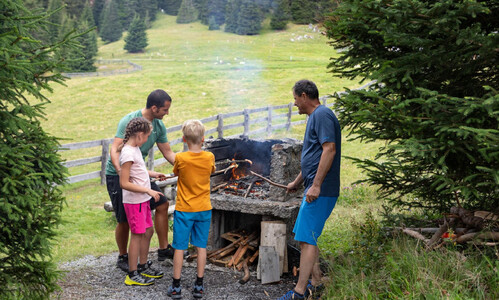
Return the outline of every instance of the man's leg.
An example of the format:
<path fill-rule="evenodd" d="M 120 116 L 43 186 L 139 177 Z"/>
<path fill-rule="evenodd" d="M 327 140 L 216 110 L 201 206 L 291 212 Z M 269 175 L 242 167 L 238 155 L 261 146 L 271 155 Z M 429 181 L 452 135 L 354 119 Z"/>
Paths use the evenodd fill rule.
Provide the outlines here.
<path fill-rule="evenodd" d="M 157 235 L 158 236 L 159 246 L 160 249 L 164 249 L 168 247 L 169 243 L 168 242 L 168 226 L 169 228 L 168 219 L 168 210 L 169 204 L 167 200 L 166 202 L 156 207 L 155 217 L 154 224 Z"/>
<path fill-rule="evenodd" d="M 315 278 L 312 280 L 320 280 L 320 268 L 318 272 L 315 269 L 319 267 L 318 262 L 319 253 L 319 249 L 317 246 L 309 244 L 305 242 L 300 242 L 301 253 L 300 260 L 300 269 L 298 281 L 295 287 L 295 291 L 301 294 L 304 294 L 306 289 L 307 283 L 313 271 Z M 316 277 L 319 276 L 319 278 Z"/>
<path fill-rule="evenodd" d="M 115 237 L 119 252 L 119 255 L 122 255 L 127 254 L 127 248 L 129 237 L 129 224 L 126 222 L 121 222 L 123 223 L 118 223 L 115 230 Z"/>
<path fill-rule="evenodd" d="M 156 203 L 152 198 L 150 202 L 149 201 L 151 210 L 155 209 L 154 228 L 156 232 L 158 239 L 159 245 L 159 249 L 167 249 L 169 244 L 168 239 L 168 226 L 169 228 L 168 219 L 168 212 L 169 204 L 167 198 L 164 196 L 160 196 L 160 200 Z M 151 189 L 156 190 L 154 191 L 162 192 L 155 182 L 151 182 Z"/>

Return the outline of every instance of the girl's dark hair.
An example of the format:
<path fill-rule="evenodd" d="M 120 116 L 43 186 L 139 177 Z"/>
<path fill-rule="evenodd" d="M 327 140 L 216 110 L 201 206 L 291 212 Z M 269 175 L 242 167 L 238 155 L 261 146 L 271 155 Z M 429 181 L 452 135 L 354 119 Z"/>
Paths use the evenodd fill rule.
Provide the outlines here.
<path fill-rule="evenodd" d="M 152 123 L 143 117 L 138 117 L 131 120 L 130 121 L 127 125 L 125 131 L 125 136 L 122 143 L 118 148 L 118 152 L 121 152 L 122 149 L 127 142 L 128 142 L 129 138 L 140 132 L 147 133 L 149 133 L 152 129 Z"/>

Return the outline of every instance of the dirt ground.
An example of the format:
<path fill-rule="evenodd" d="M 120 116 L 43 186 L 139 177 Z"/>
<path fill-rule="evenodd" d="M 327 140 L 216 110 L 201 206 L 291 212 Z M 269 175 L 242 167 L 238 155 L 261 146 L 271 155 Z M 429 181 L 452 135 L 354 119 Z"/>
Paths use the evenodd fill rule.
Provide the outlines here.
<path fill-rule="evenodd" d="M 116 267 L 117 253 L 99 257 L 88 256 L 76 261 L 61 264 L 59 268 L 65 272 L 65 276 L 59 283 L 62 291 L 54 295 L 52 299 L 171 299 L 166 295 L 166 291 L 171 282 L 171 278 L 173 270 L 172 261 L 168 259 L 158 263 L 156 251 L 151 251 L 149 258 L 154 262 L 153 266 L 165 273 L 164 277 L 157 280 L 154 285 L 145 287 L 125 286 L 124 281 L 126 274 Z M 243 276 L 242 272 L 209 264 L 206 268 L 205 277 L 205 295 L 203 299 L 211 300 L 228 299 L 234 300 L 265 299 L 277 299 L 294 286 L 290 275 L 284 274 L 280 282 L 272 284 L 263 285 L 256 278 L 256 266 L 251 267 L 251 278 L 246 284 L 240 284 L 239 279 Z M 193 299 L 191 292 L 196 275 L 195 262 L 191 263 L 184 262 L 182 273 L 182 299 Z"/>

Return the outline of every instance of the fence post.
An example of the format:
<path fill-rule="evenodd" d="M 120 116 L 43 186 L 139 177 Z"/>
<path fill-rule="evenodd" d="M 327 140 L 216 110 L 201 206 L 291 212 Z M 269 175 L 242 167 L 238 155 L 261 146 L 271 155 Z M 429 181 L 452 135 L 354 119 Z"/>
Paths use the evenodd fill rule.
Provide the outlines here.
<path fill-rule="evenodd" d="M 221 139 L 223 138 L 223 127 L 224 123 L 223 120 L 223 116 L 224 115 L 220 114 L 218 116 L 217 114 L 218 124 L 217 130 L 218 134 L 218 138 Z"/>
<path fill-rule="evenodd" d="M 267 107 L 268 113 L 268 119 L 267 128 L 266 130 L 268 135 L 270 135 L 272 132 L 272 110 L 271 106 L 269 106 Z"/>
<path fill-rule="evenodd" d="M 289 103 L 288 106 L 287 120 L 286 127 L 286 131 L 289 131 L 291 126 L 291 121 L 292 111 L 293 103 Z"/>
<path fill-rule="evenodd" d="M 244 113 L 243 111 L 244 117 L 244 130 L 243 135 L 246 136 L 248 135 L 249 129 L 249 114 L 247 109 L 244 109 Z"/>
<path fill-rule="evenodd" d="M 101 185 L 107 184 L 106 183 L 106 173 L 105 175 L 106 169 L 106 165 L 109 158 L 109 149 L 110 143 L 107 139 L 103 139 L 102 142 L 102 146 L 101 165 L 101 170 L 100 174 L 101 180 Z"/>
<path fill-rule="evenodd" d="M 148 157 L 147 166 L 148 170 L 154 170 L 154 145 L 149 151 L 148 153 Z"/>

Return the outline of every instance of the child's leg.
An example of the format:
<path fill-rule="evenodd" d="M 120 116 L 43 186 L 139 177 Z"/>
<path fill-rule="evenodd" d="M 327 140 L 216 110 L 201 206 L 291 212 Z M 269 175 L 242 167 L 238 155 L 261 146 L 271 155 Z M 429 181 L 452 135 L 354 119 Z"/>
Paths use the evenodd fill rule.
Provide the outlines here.
<path fill-rule="evenodd" d="M 146 264 L 148 259 L 148 255 L 150 244 L 151 238 L 153 235 L 154 231 L 153 227 L 149 227 L 148 229 L 147 227 L 145 234 L 142 235 L 142 238 L 140 242 L 140 264 Z"/>
<path fill-rule="evenodd" d="M 196 247 L 197 251 L 197 275 L 199 278 L 203 278 L 207 259 L 207 253 L 206 248 L 204 248 Z"/>
<path fill-rule="evenodd" d="M 133 272 L 133 271 L 137 270 L 138 256 L 139 258 L 140 248 L 141 242 L 143 238 L 143 234 L 137 234 L 131 233 L 131 237 L 129 246 L 128 255 L 129 272 Z"/>
<path fill-rule="evenodd" d="M 183 264 L 183 255 L 184 250 L 179 249 L 181 250 L 176 249 L 174 254 L 173 265 L 174 269 L 173 274 L 173 278 L 176 279 L 180 279 L 181 275 L 182 268 Z"/>

